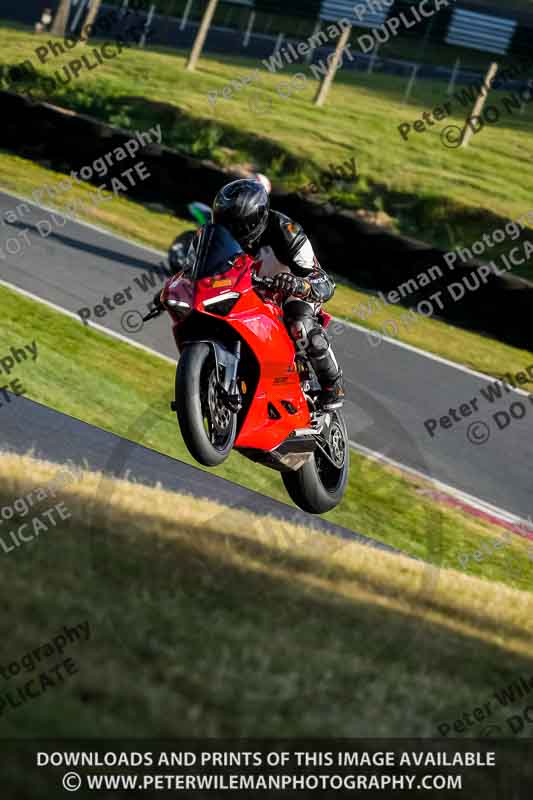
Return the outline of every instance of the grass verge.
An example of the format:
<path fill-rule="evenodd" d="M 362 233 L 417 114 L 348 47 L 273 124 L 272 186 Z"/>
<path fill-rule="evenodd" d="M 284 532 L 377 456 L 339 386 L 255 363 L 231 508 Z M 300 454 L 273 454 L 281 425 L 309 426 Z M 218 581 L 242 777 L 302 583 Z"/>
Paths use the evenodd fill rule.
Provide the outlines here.
<path fill-rule="evenodd" d="M 83 472 L 52 501 L 63 503 L 70 517 L 7 556 L 16 569 L 9 569 L 3 582 L 3 663 L 21 656 L 48 639 L 65 624 L 89 620 L 90 639 L 72 642 L 64 652 L 79 664 L 79 673 L 42 697 L 3 714 L 2 727 L 5 736 L 143 736 L 312 736 L 429 736 L 436 733 L 436 724 L 475 704 L 514 676 L 531 674 L 532 595 L 443 570 L 436 586 L 419 590 L 425 579 L 423 564 L 356 545 L 289 525 L 285 541 L 275 537 L 272 522 L 204 501 Z M 49 482 L 57 472 L 54 466 L 15 455 L 0 458 L 0 496 L 4 504 Z M 32 508 L 32 515 L 52 504 L 48 498 Z"/>
<path fill-rule="evenodd" d="M 65 210 L 71 205 L 79 202 L 79 212 L 76 217 L 92 224 L 100 226 L 127 238 L 148 246 L 167 249 L 178 234 L 192 227 L 190 222 L 174 216 L 172 212 L 160 206 L 155 207 L 113 195 L 101 203 L 96 188 L 87 183 L 82 185 L 74 184 L 72 189 L 66 192 L 59 192 L 53 200 L 45 196 L 43 200 L 44 205 L 60 210 Z M 19 195 L 30 197 L 33 190 L 47 185 L 52 187 L 62 181 L 65 175 L 52 169 L 47 164 L 40 164 L 4 151 L 0 150 L 0 188 L 7 192 L 13 192 Z M 4 228 L 5 239 L 10 235 Z"/>
<path fill-rule="evenodd" d="M 395 336 L 399 340 L 466 366 L 488 375 L 496 376 L 509 372 L 516 374 L 532 361 L 531 354 L 480 335 L 416 314 L 417 322 L 402 323 L 408 312 L 405 308 L 391 305 L 385 310 L 380 308 L 367 319 L 360 309 L 361 305 L 368 305 L 368 294 L 339 282 L 334 298 L 327 307 L 330 312 L 344 319 L 379 332 L 385 331 L 389 335 L 395 330 L 390 324 L 384 328 L 391 320 L 396 326 Z M 183 231 L 191 228 L 194 224 L 157 209 L 123 198 L 110 200 L 102 205 L 96 202 L 96 190 L 90 185 L 76 186 L 71 191 L 57 197 L 57 202 L 49 201 L 50 206 L 61 209 L 73 201 L 80 200 L 87 210 L 79 215 L 81 219 L 106 228 L 131 240 L 165 251 L 174 237 Z M 64 175 L 43 165 L 0 150 L 0 182 L 3 189 L 28 196 L 34 188 L 61 181 Z"/>
<path fill-rule="evenodd" d="M 529 209 L 531 198 L 531 155 L 528 144 L 533 128 L 530 114 L 504 113 L 498 125 L 487 125 L 468 149 L 449 149 L 441 144 L 440 131 L 448 124 L 462 125 L 469 110 L 456 100 L 447 120 L 403 141 L 397 129 L 403 121 L 413 121 L 446 100 L 446 83 L 419 81 L 416 105 L 402 106 L 405 79 L 340 70 L 325 110 L 311 105 L 317 82 L 303 64 L 272 76 L 259 61 L 228 56 L 221 59 L 204 55 L 199 69 L 192 73 L 184 71 L 184 55 L 166 49 L 130 50 L 49 96 L 52 101 L 127 128 L 143 127 L 158 122 L 164 127 L 164 143 L 191 155 L 211 158 L 224 165 L 252 162 L 287 188 L 302 189 L 332 164 L 340 164 L 352 155 L 356 158 L 361 178 L 354 188 L 338 183 L 331 196 L 347 206 L 387 212 L 398 231 L 417 235 L 447 249 L 470 244 L 508 220 L 522 217 Z M 33 56 L 36 40 L 33 34 L 3 27 L 0 32 L 3 57 L 6 63 L 18 63 Z M 207 92 L 221 91 L 233 80 L 251 75 L 259 67 L 259 81 L 226 99 L 221 96 L 213 111 Z M 307 78 L 301 92 L 279 87 L 299 69 Z M 50 76 L 73 56 L 66 54 L 38 67 L 43 74 Z M 491 92 L 491 102 L 499 105 L 506 92 Z M 531 266 L 525 265 L 518 274 L 531 277 Z M 256 100 L 266 112 L 251 111 Z M 509 175 L 513 176 L 513 191 L 509 192 Z"/>
<path fill-rule="evenodd" d="M 531 352 L 495 340 L 489 337 L 460 328 L 435 319 L 430 319 L 400 306 L 390 305 L 383 307 L 381 303 L 377 308 L 372 303 L 372 311 L 370 315 L 363 309 L 368 308 L 370 296 L 366 293 L 355 288 L 338 285 L 334 297 L 327 306 L 327 310 L 345 320 L 356 323 L 362 327 L 405 343 L 463 365 L 488 376 L 498 378 L 507 373 L 516 374 L 533 363 L 533 356 Z M 533 382 L 528 380 L 524 386 L 525 390 L 533 391 Z M 372 341 L 379 354 L 377 343 L 380 337 L 372 337 Z"/>
<path fill-rule="evenodd" d="M 4 288 L 0 288 L 0 337 L 9 346 L 20 346 L 36 340 L 38 348 L 38 360 L 22 362 L 16 372 L 30 399 L 188 463 L 193 463 L 180 436 L 175 417 L 168 409 L 174 392 L 174 370 L 171 364 L 85 327 L 73 320 Z M 460 566 L 459 557 L 487 545 L 492 551 L 481 563 L 471 562 L 472 573 L 522 589 L 530 588 L 530 564 L 525 542 L 517 538 L 505 549 L 490 548 L 499 532 L 497 528 L 457 510 L 438 505 L 425 495 L 426 482 L 406 480 L 393 471 L 353 452 L 348 490 L 343 503 L 325 517 L 331 521 L 384 542 L 437 566 L 445 563 Z M 213 471 L 223 477 L 285 502 L 287 497 L 278 474 L 258 465 L 253 465 L 234 452 L 225 464 Z"/>

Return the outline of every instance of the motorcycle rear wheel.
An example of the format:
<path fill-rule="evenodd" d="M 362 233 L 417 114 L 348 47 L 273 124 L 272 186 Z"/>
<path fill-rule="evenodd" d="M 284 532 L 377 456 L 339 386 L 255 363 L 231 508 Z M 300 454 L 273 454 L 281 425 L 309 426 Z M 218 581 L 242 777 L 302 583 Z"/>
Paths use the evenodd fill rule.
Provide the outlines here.
<path fill-rule="evenodd" d="M 349 441 L 345 422 L 341 413 L 334 411 L 331 415 L 331 419 L 325 434 L 328 443 L 327 450 L 331 460 L 318 448 L 312 458 L 297 471 L 282 473 L 282 479 L 286 489 L 293 502 L 303 510 L 313 514 L 322 514 L 335 508 L 341 501 L 345 492 L 349 474 Z"/>
<path fill-rule="evenodd" d="M 218 466 L 226 460 L 234 446 L 237 430 L 237 415 L 229 410 L 221 401 L 217 390 L 218 382 L 215 358 L 211 347 L 204 342 L 195 342 L 186 347 L 179 360 L 176 375 L 176 410 L 178 422 L 186 445 L 190 453 L 200 464 L 210 467 Z"/>

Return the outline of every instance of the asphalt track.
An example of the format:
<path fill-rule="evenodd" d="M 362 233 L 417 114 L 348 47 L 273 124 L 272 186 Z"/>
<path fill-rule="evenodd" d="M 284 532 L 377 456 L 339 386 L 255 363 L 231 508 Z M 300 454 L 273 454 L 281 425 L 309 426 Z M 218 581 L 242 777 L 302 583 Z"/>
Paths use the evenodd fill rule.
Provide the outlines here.
<path fill-rule="evenodd" d="M 311 515 L 195 467 L 179 461 L 22 397 L 14 398 L 1 409 L 0 447 L 23 454 L 32 448 L 34 456 L 60 464 L 70 464 L 117 477 L 128 477 L 146 485 L 160 484 L 163 488 L 183 494 L 209 498 L 229 507 L 274 517 L 365 544 L 390 552 L 399 552 L 393 548 L 317 517 Z"/>
<path fill-rule="evenodd" d="M 346 325 L 334 337 L 334 346 L 347 380 L 346 416 L 351 440 L 359 447 L 401 464 L 524 520 L 533 515 L 531 492 L 533 473 L 531 450 L 533 427 L 533 406 L 522 392 L 512 391 L 501 401 L 492 406 L 480 397 L 480 389 L 487 386 L 489 380 L 466 369 L 389 340 L 383 340 L 379 347 L 357 326 Z M 0 261 L 0 278 L 5 281 L 75 314 L 82 308 L 101 304 L 104 296 L 110 297 L 130 286 L 132 300 L 99 318 L 92 317 L 98 324 L 170 358 L 176 357 L 168 321 L 164 316 L 135 332 L 127 330 L 128 324 L 140 317 L 130 312 L 145 313 L 146 304 L 162 281 L 156 274 L 151 276 L 155 284 L 144 293 L 137 282 L 162 261 L 160 254 L 89 226 L 69 220 L 61 227 L 56 226 L 48 238 L 42 238 L 35 227 L 37 221 L 50 218 L 50 213 L 32 205 L 30 214 L 12 225 L 0 225 L 0 249 L 8 237 L 27 228 L 31 246 Z M 475 398 L 479 401 L 479 412 L 430 438 L 424 426 L 426 418 L 439 418 Z M 526 417 L 500 432 L 491 416 L 496 412 L 506 410 L 515 401 L 524 402 Z M 466 435 L 473 422 L 486 423 L 490 438 L 483 444 L 472 444 Z M 0 213 L 15 207 L 21 199 L 0 192 Z M 533 355 L 522 367 L 533 364 Z M 507 372 L 506 365 L 501 364 L 501 373 Z M 31 320 L 28 320 L 28 336 L 31 332 Z"/>

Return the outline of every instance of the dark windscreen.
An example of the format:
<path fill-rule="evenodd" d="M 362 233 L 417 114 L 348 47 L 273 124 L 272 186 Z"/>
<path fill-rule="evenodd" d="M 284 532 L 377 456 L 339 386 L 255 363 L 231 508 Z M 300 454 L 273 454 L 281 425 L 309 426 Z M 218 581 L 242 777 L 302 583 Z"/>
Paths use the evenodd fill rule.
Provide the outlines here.
<path fill-rule="evenodd" d="M 243 252 L 242 248 L 225 227 L 214 224 L 207 224 L 203 228 L 199 244 L 199 249 L 194 270 L 194 276 L 197 280 L 226 272 L 230 269 L 236 256 Z"/>

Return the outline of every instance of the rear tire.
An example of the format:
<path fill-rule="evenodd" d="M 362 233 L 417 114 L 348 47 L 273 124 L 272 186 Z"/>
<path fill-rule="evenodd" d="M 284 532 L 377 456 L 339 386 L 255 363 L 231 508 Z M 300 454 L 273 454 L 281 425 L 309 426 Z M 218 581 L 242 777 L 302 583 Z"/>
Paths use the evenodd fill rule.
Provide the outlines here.
<path fill-rule="evenodd" d="M 342 414 L 333 411 L 331 423 L 328 429 L 327 435 L 335 449 L 338 466 L 331 464 L 320 450 L 316 450 L 313 456 L 305 465 L 295 472 L 282 472 L 282 480 L 289 495 L 295 504 L 305 511 L 314 514 L 322 514 L 335 508 L 341 501 L 345 492 L 349 474 L 349 446 L 347 430 Z M 343 448 L 343 454 L 339 448 Z"/>
<path fill-rule="evenodd" d="M 217 382 L 216 365 L 213 349 L 203 341 L 187 346 L 179 359 L 176 375 L 176 410 L 178 422 L 186 445 L 192 456 L 202 465 L 212 467 L 219 465 L 227 459 L 233 448 L 235 442 L 237 429 L 237 415 L 222 405 L 217 397 L 216 386 Z"/>

